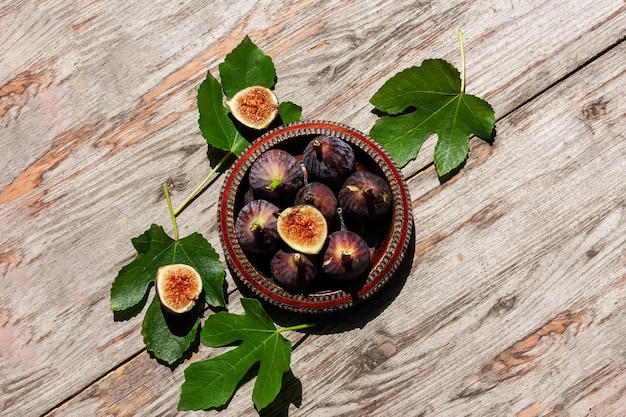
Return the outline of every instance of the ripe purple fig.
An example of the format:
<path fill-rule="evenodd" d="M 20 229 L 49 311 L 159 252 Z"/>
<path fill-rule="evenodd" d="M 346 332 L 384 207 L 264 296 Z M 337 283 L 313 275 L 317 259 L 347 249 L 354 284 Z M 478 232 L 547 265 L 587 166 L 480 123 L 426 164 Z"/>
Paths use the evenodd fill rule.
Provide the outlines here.
<path fill-rule="evenodd" d="M 280 238 L 277 231 L 277 215 L 279 208 L 270 202 L 261 199 L 251 201 L 242 207 L 237 216 L 235 223 L 235 232 L 240 245 L 243 249 L 253 253 L 266 253 L 274 251 L 280 245 Z"/>
<path fill-rule="evenodd" d="M 311 140 L 303 152 L 303 163 L 311 180 L 322 182 L 329 185 L 338 185 L 353 172 L 356 160 L 354 151 L 348 143 L 337 137 L 325 135 L 320 135 Z"/>
<path fill-rule="evenodd" d="M 199 274 L 193 267 L 183 264 L 172 264 L 161 266 L 157 271 L 156 280 L 155 284 L 158 297 L 163 307 L 174 314 L 182 314 L 190 311 L 195 305 L 202 291 L 202 280 Z"/>
<path fill-rule="evenodd" d="M 329 222 L 335 216 L 337 207 L 337 199 L 331 188 L 320 182 L 310 182 L 298 191 L 295 198 L 294 205 L 309 204 L 317 208 Z"/>
<path fill-rule="evenodd" d="M 346 216 L 361 220 L 368 220 L 381 218 L 390 210 L 392 203 L 392 197 L 390 188 L 386 181 L 380 176 L 368 171 L 358 171 L 353 174 L 344 182 L 339 191 L 338 196 L 338 201 L 342 211 Z"/>
<path fill-rule="evenodd" d="M 258 198 L 262 198 L 277 202 L 282 202 L 293 200 L 297 191 L 304 185 L 304 173 L 301 165 L 296 158 L 286 151 L 278 149 L 270 149 L 263 153 L 251 164 L 249 172 L 249 183 L 254 193 Z"/>
<path fill-rule="evenodd" d="M 309 257 L 304 254 L 297 252 L 279 250 L 274 256 L 270 263 L 270 268 L 272 275 L 277 283 L 284 288 L 289 289 L 299 289 L 310 285 L 315 279 L 317 272 L 317 268 L 315 264 Z"/>
<path fill-rule="evenodd" d="M 306 254 L 311 255 L 319 253 L 323 247 L 327 236 L 328 230 L 327 223 L 322 213 L 316 207 L 309 205 L 298 205 L 285 208 L 279 215 L 277 221 L 277 231 L 282 240 L 291 248 L 296 251 Z"/>
<path fill-rule="evenodd" d="M 327 245 L 322 257 L 322 268 L 324 273 L 331 278 L 337 280 L 350 280 L 358 277 L 366 271 L 370 262 L 370 251 L 366 243 L 360 236 L 353 232 L 346 230 L 341 230 L 329 234 Z"/>

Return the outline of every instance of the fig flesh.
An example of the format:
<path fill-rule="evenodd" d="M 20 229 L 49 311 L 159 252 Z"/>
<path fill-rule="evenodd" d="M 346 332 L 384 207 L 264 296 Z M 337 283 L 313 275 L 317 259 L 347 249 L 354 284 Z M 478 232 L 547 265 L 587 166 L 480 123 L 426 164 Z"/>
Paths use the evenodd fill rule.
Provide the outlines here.
<path fill-rule="evenodd" d="M 368 171 L 359 171 L 351 175 L 343 184 L 338 194 L 338 201 L 343 213 L 350 217 L 362 220 L 368 220 L 381 218 L 390 210 L 392 203 L 392 197 L 390 188 L 386 181 L 380 176 Z"/>
<path fill-rule="evenodd" d="M 322 213 L 318 209 L 311 205 L 297 205 L 285 208 L 278 216 L 277 223 L 277 231 L 282 240 L 291 248 L 296 251 L 309 255 L 313 255 L 319 253 L 323 247 L 328 233 L 328 228 L 326 220 Z"/>
<path fill-rule="evenodd" d="M 356 162 L 354 150 L 348 143 L 337 137 L 326 135 L 320 135 L 311 140 L 303 152 L 303 163 L 310 178 L 314 181 L 319 181 L 329 185 L 339 185 L 353 172 Z"/>
<path fill-rule="evenodd" d="M 294 205 L 307 204 L 313 205 L 322 212 L 325 218 L 329 221 L 335 217 L 338 202 L 336 196 L 330 188 L 321 182 L 310 182 L 299 190 L 298 191 L 295 198 Z"/>
<path fill-rule="evenodd" d="M 304 184 L 304 173 L 301 165 L 295 157 L 286 151 L 278 149 L 270 149 L 261 154 L 250 166 L 249 177 L 249 183 L 255 195 L 259 197 L 277 202 L 281 202 L 292 200 L 297 192 Z"/>
<path fill-rule="evenodd" d="M 261 130 L 270 126 L 278 114 L 278 100 L 275 94 L 268 88 L 261 86 L 251 86 L 236 93 L 227 104 L 233 116 L 244 125 L 254 129 Z"/>
<path fill-rule="evenodd" d="M 156 280 L 156 290 L 160 301 L 163 307 L 175 314 L 182 314 L 190 311 L 195 305 L 202 291 L 202 280 L 199 274 L 193 267 L 183 264 L 162 265 L 157 271 Z"/>
<path fill-rule="evenodd" d="M 299 252 L 295 252 L 279 250 L 274 256 L 270 263 L 270 268 L 272 275 L 277 283 L 284 288 L 289 289 L 299 289 L 310 285 L 315 279 L 317 272 L 317 268 L 314 262 L 306 255 Z"/>
<path fill-rule="evenodd" d="M 266 200 L 259 199 L 251 201 L 243 206 L 239 212 L 235 221 L 235 233 L 238 239 L 240 245 L 243 249 L 253 253 L 267 253 L 276 249 L 280 243 L 280 238 L 277 231 L 277 214 L 279 209 L 276 205 Z"/>
<path fill-rule="evenodd" d="M 328 243 L 326 248 L 322 257 L 322 268 L 325 274 L 333 279 L 340 280 L 351 280 L 363 274 L 367 269 L 370 262 L 370 251 L 365 241 L 356 233 L 346 230 L 340 230 L 330 234 L 328 238 Z"/>

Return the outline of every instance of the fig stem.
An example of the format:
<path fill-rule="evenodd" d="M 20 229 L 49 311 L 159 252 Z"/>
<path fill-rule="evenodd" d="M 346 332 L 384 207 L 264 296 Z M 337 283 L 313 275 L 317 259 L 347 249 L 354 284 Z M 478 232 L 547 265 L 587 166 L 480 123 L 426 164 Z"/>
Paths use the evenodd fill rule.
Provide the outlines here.
<path fill-rule="evenodd" d="M 257 220 L 250 226 L 250 230 L 251 232 L 256 234 L 260 234 L 264 232 L 264 226 L 261 222 Z"/>
<path fill-rule="evenodd" d="M 465 93 L 465 72 L 466 70 L 465 65 L 464 46 L 463 35 L 461 30 L 458 30 L 458 37 L 460 46 L 461 62 L 461 93 Z"/>
<path fill-rule="evenodd" d="M 234 152 L 227 152 L 211 171 L 183 202 L 174 212 L 174 216 L 178 216 L 186 207 L 202 190 L 208 183 L 214 175 L 224 163 Z"/>
<path fill-rule="evenodd" d="M 322 145 L 323 145 L 322 141 L 318 139 L 314 139 L 312 143 L 312 145 L 314 149 L 317 160 L 321 162 L 324 159 L 322 151 Z"/>
<path fill-rule="evenodd" d="M 293 256 L 293 260 L 294 264 L 298 266 L 302 266 L 304 263 L 300 254 L 299 253 L 295 253 Z"/>
<path fill-rule="evenodd" d="M 313 327 L 316 325 L 314 324 L 299 324 L 301 325 L 297 325 L 288 327 L 284 327 L 277 330 L 279 334 L 280 333 L 287 331 L 294 331 L 308 328 Z"/>
<path fill-rule="evenodd" d="M 344 231 L 348 229 L 347 228 L 345 224 L 345 220 L 344 220 L 342 207 L 337 207 L 336 212 L 339 218 L 340 222 L 340 230 Z"/>
<path fill-rule="evenodd" d="M 342 250 L 341 253 L 342 264 L 347 264 L 352 262 L 352 252 L 347 250 Z"/>
<path fill-rule="evenodd" d="M 169 193 L 168 188 L 166 183 L 163 183 L 163 189 L 167 203 L 169 212 L 170 214 L 173 225 L 174 231 L 174 240 L 177 241 L 179 240 L 179 234 L 177 225 L 176 216 L 174 212 Z"/>
<path fill-rule="evenodd" d="M 275 177 L 270 184 L 267 185 L 267 189 L 271 191 L 273 191 L 281 185 L 281 180 L 279 177 Z"/>

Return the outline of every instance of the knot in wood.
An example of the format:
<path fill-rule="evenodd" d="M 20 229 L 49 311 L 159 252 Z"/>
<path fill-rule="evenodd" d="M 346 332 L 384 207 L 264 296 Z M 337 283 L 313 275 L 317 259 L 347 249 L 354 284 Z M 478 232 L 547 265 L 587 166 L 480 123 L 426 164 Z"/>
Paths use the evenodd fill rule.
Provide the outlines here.
<path fill-rule="evenodd" d="M 606 115 L 606 103 L 601 98 L 584 106 L 582 111 L 585 118 L 590 119 L 596 120 L 600 119 Z"/>

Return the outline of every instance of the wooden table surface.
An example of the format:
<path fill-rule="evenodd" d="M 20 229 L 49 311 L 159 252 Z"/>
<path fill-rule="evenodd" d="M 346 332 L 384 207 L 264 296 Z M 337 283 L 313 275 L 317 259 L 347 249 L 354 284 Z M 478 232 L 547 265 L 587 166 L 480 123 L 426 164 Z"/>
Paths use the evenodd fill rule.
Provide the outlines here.
<path fill-rule="evenodd" d="M 216 353 L 202 346 L 185 363 L 172 369 L 158 363 L 145 349 L 140 331 L 143 312 L 128 321 L 115 321 L 109 307 L 109 289 L 120 268 L 136 256 L 130 241 L 156 222 L 172 232 L 161 184 L 170 184 L 174 206 L 181 202 L 211 169 L 197 123 L 196 90 L 208 71 L 216 75 L 219 62 L 247 35 L 274 60 L 278 74 L 277 95 L 303 106 L 303 118 L 337 121 L 368 133 L 377 117 L 368 99 L 392 74 L 430 58 L 442 58 L 460 67 L 457 29 L 464 31 L 468 92 L 487 99 L 495 108 L 497 135 L 492 145 L 473 137 L 468 162 L 454 178 L 441 184 L 431 160 L 435 138 L 430 138 L 416 159 L 403 168 L 411 193 L 415 225 L 413 262 L 406 280 L 392 282 L 372 309 L 318 326 L 312 333 L 288 333 L 295 346 L 291 363 L 296 394 L 263 415 L 320 416 L 626 416 L 626 52 L 626 3 L 622 0 L 470 1 L 239 1 L 226 2 L 142 0 L 134 1 L 4 0 L 0 8 L 0 273 L 0 408 L 2 416 L 101 416 L 256 415 L 250 396 L 253 380 L 243 385 L 224 411 L 176 412 L 185 365 Z M 198 230 L 222 254 L 216 226 L 216 206 L 223 177 L 219 177 L 178 218 L 181 237 Z M 227 275 L 230 311 L 241 312 L 235 282 Z"/>

